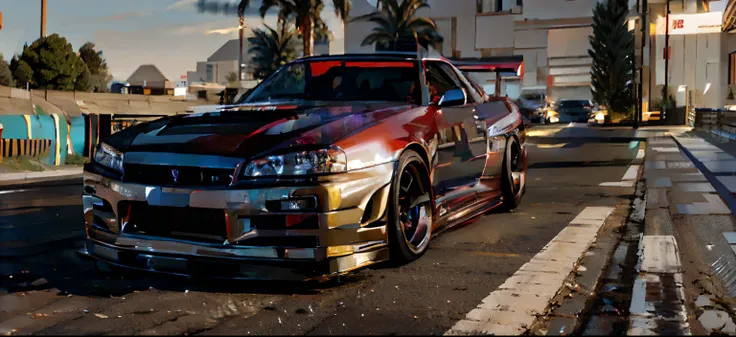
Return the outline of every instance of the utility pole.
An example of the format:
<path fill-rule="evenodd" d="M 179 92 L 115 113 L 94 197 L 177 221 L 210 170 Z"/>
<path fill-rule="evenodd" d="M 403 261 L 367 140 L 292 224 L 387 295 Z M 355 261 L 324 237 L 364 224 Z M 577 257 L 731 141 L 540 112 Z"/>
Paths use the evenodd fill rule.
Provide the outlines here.
<path fill-rule="evenodd" d="M 639 73 L 638 104 L 639 108 L 637 114 L 634 119 L 635 121 L 634 128 L 639 128 L 639 123 L 643 114 L 643 98 L 644 60 L 644 56 L 646 41 L 647 14 L 648 8 L 648 0 L 642 0 L 641 19 L 641 49 Z"/>
<path fill-rule="evenodd" d="M 47 6 L 47 0 L 41 0 L 41 28 L 40 26 L 41 32 L 41 38 L 46 37 L 46 26 Z"/>
<path fill-rule="evenodd" d="M 669 89 L 668 85 L 669 73 L 669 60 L 670 56 L 669 37 L 669 27 L 670 1 L 666 0 L 666 17 L 665 46 L 664 54 L 665 62 L 664 68 L 665 76 L 664 83 L 663 96 L 662 101 L 667 100 L 667 105 L 662 104 L 661 120 L 666 121 L 669 103 Z"/>

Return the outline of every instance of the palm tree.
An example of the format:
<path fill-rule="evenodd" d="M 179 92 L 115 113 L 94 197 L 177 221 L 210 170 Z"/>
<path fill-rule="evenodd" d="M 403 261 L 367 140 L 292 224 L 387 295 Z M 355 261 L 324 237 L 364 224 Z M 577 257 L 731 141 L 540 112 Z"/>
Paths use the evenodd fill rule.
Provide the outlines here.
<path fill-rule="evenodd" d="M 286 20 L 289 18 L 294 17 L 298 31 L 303 41 L 303 48 L 304 56 L 311 56 L 313 51 L 315 32 L 325 32 L 327 28 L 325 23 L 321 18 L 321 13 L 324 7 L 324 0 L 263 0 L 263 3 L 259 10 L 262 17 L 265 17 L 267 11 L 273 7 L 279 7 L 279 18 Z M 336 16 L 344 22 L 349 15 L 351 4 L 350 0 L 332 0 Z M 250 0 L 241 0 L 241 2 L 246 1 Z"/>
<path fill-rule="evenodd" d="M 197 4 L 198 11 L 201 13 L 216 13 L 221 12 L 227 15 L 232 14 L 236 14 L 239 19 L 239 54 L 237 80 L 240 81 L 243 68 L 243 56 L 245 20 L 245 12 L 250 2 L 249 0 L 241 0 L 236 8 L 229 3 L 220 4 L 217 2 L 209 2 L 206 0 L 199 0 Z"/>
<path fill-rule="evenodd" d="M 253 29 L 254 36 L 249 38 L 250 47 L 247 52 L 253 55 L 251 61 L 254 68 L 254 74 L 256 78 L 263 79 L 267 77 L 284 64 L 297 58 L 297 54 L 295 46 L 297 34 L 292 28 L 293 23 L 279 19 L 278 26 L 278 31 L 266 25 L 266 29 Z"/>
<path fill-rule="evenodd" d="M 329 30 L 320 15 L 324 6 L 323 0 L 263 0 L 262 4 L 259 11 L 263 19 L 270 8 L 275 7 L 279 8 L 279 18 L 288 21 L 291 16 L 295 16 L 297 27 L 300 35 L 303 39 L 304 47 L 304 56 L 312 56 L 315 37 L 323 39 L 329 37 Z M 219 4 L 218 2 L 203 0 L 199 0 L 197 6 L 200 13 L 208 12 L 213 13 L 221 12 L 227 14 L 237 14 L 239 18 L 241 52 L 240 61 L 242 65 L 243 32 L 245 13 L 250 6 L 252 0 L 239 0 L 237 8 L 227 3 Z M 348 16 L 351 6 L 350 0 L 332 0 L 335 10 L 335 14 L 344 22 Z"/>
<path fill-rule="evenodd" d="M 444 41 L 443 37 L 440 34 L 435 23 L 432 19 L 425 17 L 415 17 L 416 12 L 420 9 L 430 7 L 426 0 L 404 0 L 399 3 L 399 0 L 382 0 L 376 4 L 378 11 L 355 18 L 350 21 L 368 21 L 377 24 L 370 34 L 365 37 L 360 45 L 364 46 L 374 44 L 378 46 L 390 48 L 394 49 L 399 40 L 410 39 L 415 41 L 425 48 L 431 45 L 436 46 Z"/>

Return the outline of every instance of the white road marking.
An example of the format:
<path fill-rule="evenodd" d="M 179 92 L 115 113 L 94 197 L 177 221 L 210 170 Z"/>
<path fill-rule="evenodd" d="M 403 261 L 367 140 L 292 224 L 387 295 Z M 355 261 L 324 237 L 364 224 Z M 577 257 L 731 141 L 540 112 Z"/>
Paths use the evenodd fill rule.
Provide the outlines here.
<path fill-rule="evenodd" d="M 630 165 L 625 174 L 622 178 L 621 180 L 624 181 L 629 181 L 636 180 L 638 175 L 639 165 Z"/>
<path fill-rule="evenodd" d="M 7 194 L 17 193 L 29 191 L 35 189 L 20 189 L 16 190 L 12 190 L 0 191 L 0 195 Z"/>
<path fill-rule="evenodd" d="M 562 287 L 564 281 L 572 271 L 580 258 L 595 240 L 598 232 L 605 220 L 613 211 L 613 207 L 587 207 L 561 231 L 538 253 L 477 306 L 467 314 L 465 319 L 458 321 L 445 335 L 493 334 L 498 335 L 523 334 L 534 321 L 538 314 L 543 314 L 550 301 Z"/>
<path fill-rule="evenodd" d="M 635 183 L 635 181 L 621 181 L 617 182 L 608 182 L 600 183 L 599 186 L 606 187 L 633 187 Z"/>
<path fill-rule="evenodd" d="M 667 324 L 670 328 L 680 330 L 675 334 L 687 335 L 691 334 L 687 320 L 687 311 L 683 304 L 685 300 L 680 258 L 676 240 L 672 235 L 647 235 L 641 237 L 637 267 L 639 274 L 635 280 L 630 307 L 630 323 L 627 335 L 660 335 L 660 324 Z M 657 312 L 657 308 L 666 308 L 667 317 L 663 316 L 664 312 Z M 671 278 L 671 281 L 663 282 L 662 278 Z M 674 298 L 668 298 L 668 294 L 674 294 Z M 650 300 L 647 300 L 647 293 L 651 294 Z M 677 314 L 669 315 L 673 311 Z"/>
<path fill-rule="evenodd" d="M 645 150 L 643 149 L 639 149 L 637 154 L 636 159 L 643 159 L 645 156 Z"/>
<path fill-rule="evenodd" d="M 641 271 L 652 273 L 675 273 L 680 272 L 681 264 L 676 242 L 674 236 L 668 235 L 647 235 L 642 238 L 643 253 Z"/>

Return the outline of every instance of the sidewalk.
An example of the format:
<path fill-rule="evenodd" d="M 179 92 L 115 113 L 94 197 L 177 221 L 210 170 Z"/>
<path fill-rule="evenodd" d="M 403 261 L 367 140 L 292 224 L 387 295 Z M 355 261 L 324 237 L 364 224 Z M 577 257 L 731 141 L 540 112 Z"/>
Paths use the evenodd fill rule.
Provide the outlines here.
<path fill-rule="evenodd" d="M 71 167 L 45 171 L 35 172 L 2 173 L 0 173 L 0 187 L 4 186 L 19 185 L 62 180 L 75 179 L 81 179 L 82 177 L 83 168 L 81 166 L 77 167 Z"/>
<path fill-rule="evenodd" d="M 691 132 L 664 137 L 658 136 L 650 137 L 647 142 L 644 176 L 647 190 L 644 232 L 639 244 L 638 276 L 635 282 L 631 301 L 629 334 L 646 335 L 679 334 L 706 334 L 718 332 L 736 335 L 736 325 L 731 319 L 735 302 L 731 299 L 736 295 L 736 255 L 730 246 L 729 239 L 736 230 L 732 213 L 727 204 L 731 193 L 726 190 L 725 199 L 720 198 L 725 188 L 713 187 L 721 184 L 711 170 L 736 172 L 736 159 Z"/>
<path fill-rule="evenodd" d="M 565 139 L 574 139 L 594 141 L 643 141 L 651 137 L 680 136 L 693 129 L 685 126 L 652 126 L 642 127 L 636 130 L 630 127 L 602 127 L 592 126 L 585 124 L 552 124 L 550 125 L 534 125 L 527 133 L 528 137 L 532 138 L 536 141 Z"/>

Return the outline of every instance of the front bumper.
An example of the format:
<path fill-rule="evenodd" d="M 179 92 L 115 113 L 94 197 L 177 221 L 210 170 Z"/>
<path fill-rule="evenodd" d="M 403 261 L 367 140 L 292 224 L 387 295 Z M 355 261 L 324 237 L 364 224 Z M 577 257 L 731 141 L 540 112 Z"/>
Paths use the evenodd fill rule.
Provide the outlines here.
<path fill-rule="evenodd" d="M 84 188 L 83 201 L 87 236 L 86 255 L 111 264 L 135 269 L 180 275 L 253 279 L 278 279 L 301 280 L 341 274 L 388 259 L 388 243 L 386 223 L 386 204 L 395 163 L 392 162 L 342 174 L 320 177 L 317 183 L 306 186 L 274 186 L 239 189 L 225 188 L 163 187 L 121 182 L 88 172 L 84 172 Z M 159 217 L 147 222 L 151 232 L 141 231 L 133 220 L 131 204 L 141 206 L 137 219 L 154 219 L 150 210 L 167 210 L 176 221 L 187 221 L 173 212 L 224 213 L 222 224 L 217 221 L 204 221 L 194 224 L 195 230 L 213 228 L 211 235 L 223 226 L 221 242 L 216 239 L 202 240 L 196 238 L 154 234 L 156 227 L 184 228 Z M 298 211 L 274 211 L 270 209 L 274 202 L 306 198 L 316 199 L 315 208 Z M 292 229 L 287 223 L 296 217 L 305 220 Z M 287 225 L 280 225 L 283 219 Z"/>
<path fill-rule="evenodd" d="M 589 115 L 585 114 L 575 115 L 564 114 L 560 114 L 558 115 L 559 123 L 568 123 L 572 122 L 577 123 L 587 123 L 589 119 Z"/>

